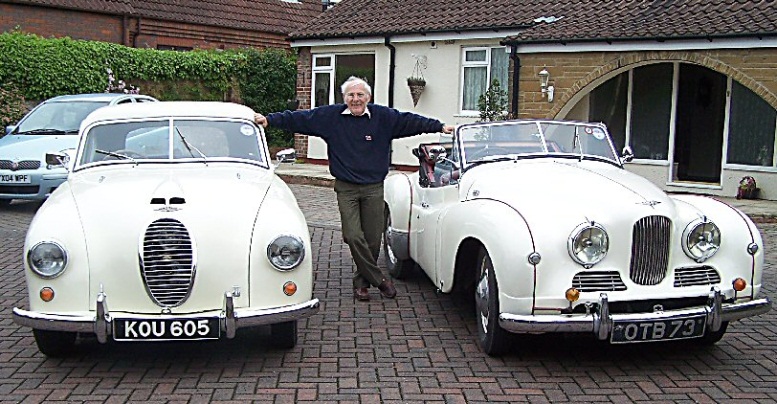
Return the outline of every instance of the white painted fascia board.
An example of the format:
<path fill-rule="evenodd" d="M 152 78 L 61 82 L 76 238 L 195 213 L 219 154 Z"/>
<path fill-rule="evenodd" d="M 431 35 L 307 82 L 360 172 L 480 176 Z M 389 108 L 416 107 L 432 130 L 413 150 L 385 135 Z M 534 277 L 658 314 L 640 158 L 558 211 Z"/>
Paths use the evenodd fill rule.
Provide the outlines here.
<path fill-rule="evenodd" d="M 457 40 L 502 39 L 519 34 L 520 30 L 501 31 L 487 30 L 482 31 L 446 32 L 423 34 L 393 35 L 389 35 L 391 43 L 400 43 L 415 42 L 434 41 Z M 383 44 L 385 40 L 383 36 L 375 36 L 371 37 L 341 38 L 291 40 L 291 47 L 302 47 L 350 45 L 369 44 Z"/>
<path fill-rule="evenodd" d="M 554 43 L 519 44 L 516 48 L 518 54 L 553 53 L 613 52 L 644 51 L 702 50 L 719 49 L 739 49 L 772 48 L 777 47 L 777 38 L 756 39 L 752 38 L 726 38 L 724 39 L 700 40 L 668 40 L 661 42 L 653 40 L 614 42 L 609 44 L 602 42 L 572 42 L 565 45 Z"/>

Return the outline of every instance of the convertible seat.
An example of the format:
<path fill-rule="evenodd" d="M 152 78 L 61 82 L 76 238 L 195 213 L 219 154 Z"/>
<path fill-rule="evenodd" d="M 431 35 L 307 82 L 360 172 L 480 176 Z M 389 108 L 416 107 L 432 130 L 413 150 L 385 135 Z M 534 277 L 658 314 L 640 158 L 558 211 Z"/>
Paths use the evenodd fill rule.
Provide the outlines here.
<path fill-rule="evenodd" d="M 436 183 L 435 173 L 434 172 L 435 160 L 431 157 L 428 149 L 432 145 L 422 145 L 412 150 L 413 154 L 419 159 L 419 163 L 420 169 L 419 168 L 420 185 L 424 187 L 434 186 Z"/>

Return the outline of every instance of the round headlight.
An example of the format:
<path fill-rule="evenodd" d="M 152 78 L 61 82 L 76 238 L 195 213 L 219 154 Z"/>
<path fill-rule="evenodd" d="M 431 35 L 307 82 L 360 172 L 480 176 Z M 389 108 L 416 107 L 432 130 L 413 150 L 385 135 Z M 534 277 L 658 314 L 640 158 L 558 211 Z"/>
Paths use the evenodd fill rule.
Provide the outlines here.
<path fill-rule="evenodd" d="M 53 278 L 58 276 L 65 270 L 67 263 L 67 253 L 63 247 L 54 242 L 40 242 L 33 246 L 27 253 L 27 262 L 30 268 L 38 275 L 44 278 Z"/>
<path fill-rule="evenodd" d="M 609 246 L 609 240 L 606 231 L 598 224 L 592 222 L 582 224 L 575 229 L 570 236 L 568 243 L 568 250 L 569 254 L 574 261 L 586 267 L 590 267 L 601 261 L 606 256 Z"/>
<path fill-rule="evenodd" d="M 705 218 L 692 221 L 686 228 L 683 234 L 683 249 L 686 254 L 697 262 L 702 262 L 708 259 L 714 255 L 720 247 L 721 239 L 721 234 L 719 228 L 712 222 Z"/>
<path fill-rule="evenodd" d="M 290 270 L 298 266 L 304 258 L 305 248 L 303 241 L 299 237 L 288 235 L 283 235 L 274 239 L 267 247 L 267 255 L 270 262 L 279 270 Z"/>

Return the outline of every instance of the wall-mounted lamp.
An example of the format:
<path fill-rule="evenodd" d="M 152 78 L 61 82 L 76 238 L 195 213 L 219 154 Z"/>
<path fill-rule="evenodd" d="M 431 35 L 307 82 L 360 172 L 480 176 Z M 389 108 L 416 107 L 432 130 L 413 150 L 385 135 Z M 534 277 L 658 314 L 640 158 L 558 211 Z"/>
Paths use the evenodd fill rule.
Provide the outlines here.
<path fill-rule="evenodd" d="M 548 102 L 552 102 L 554 94 L 554 86 L 549 85 L 550 74 L 545 67 L 538 74 L 540 78 L 540 83 L 541 89 L 543 96 L 547 95 Z"/>

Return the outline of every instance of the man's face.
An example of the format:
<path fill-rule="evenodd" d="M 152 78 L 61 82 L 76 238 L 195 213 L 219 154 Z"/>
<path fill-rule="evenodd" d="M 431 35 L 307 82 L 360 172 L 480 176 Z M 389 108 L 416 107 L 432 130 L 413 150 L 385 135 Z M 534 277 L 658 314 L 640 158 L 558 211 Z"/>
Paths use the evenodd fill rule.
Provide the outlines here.
<path fill-rule="evenodd" d="M 362 84 L 358 83 L 348 87 L 344 95 L 344 101 L 347 106 L 353 115 L 360 116 L 365 113 L 366 107 L 370 100 L 370 96 Z"/>

